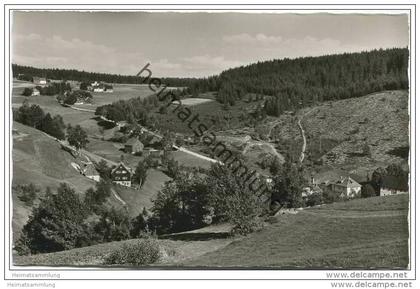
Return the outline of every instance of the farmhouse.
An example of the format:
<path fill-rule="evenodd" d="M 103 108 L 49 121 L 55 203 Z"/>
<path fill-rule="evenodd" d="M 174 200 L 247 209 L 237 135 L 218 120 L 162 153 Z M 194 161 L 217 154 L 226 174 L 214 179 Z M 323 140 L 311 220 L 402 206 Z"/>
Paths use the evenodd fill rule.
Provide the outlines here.
<path fill-rule="evenodd" d="M 124 148 L 125 152 L 128 153 L 135 154 L 143 151 L 144 146 L 142 142 L 139 141 L 137 137 L 132 137 L 125 143 Z"/>
<path fill-rule="evenodd" d="M 39 96 L 40 95 L 40 91 L 36 88 L 33 88 L 32 93 L 31 95 L 34 96 Z"/>
<path fill-rule="evenodd" d="M 355 197 L 360 194 L 361 190 L 361 185 L 353 179 L 350 177 L 345 178 L 341 177 L 337 182 L 334 182 L 330 184 L 331 190 L 336 193 L 340 195 L 342 197 L 346 197 L 351 198 Z"/>
<path fill-rule="evenodd" d="M 131 185 L 132 170 L 121 162 L 111 171 L 111 178 L 113 183 L 128 187 L 132 186 Z"/>
<path fill-rule="evenodd" d="M 404 194 L 408 193 L 408 178 L 401 177 L 397 176 L 387 175 L 389 176 L 383 176 L 380 191 L 380 196 L 386 196 L 391 195 Z"/>
<path fill-rule="evenodd" d="M 33 83 L 37 85 L 47 85 L 47 81 L 46 78 L 34 77 L 33 78 Z"/>
<path fill-rule="evenodd" d="M 109 92 L 109 93 L 113 92 L 113 88 L 112 85 L 106 84 L 102 82 L 98 82 L 96 81 L 92 83 L 91 84 L 88 88 L 90 90 L 94 92 Z"/>
<path fill-rule="evenodd" d="M 95 180 L 93 181 L 99 182 L 100 178 L 99 174 L 96 170 L 93 164 L 91 163 L 86 163 L 82 169 L 82 171 L 83 175 L 90 179 Z"/>

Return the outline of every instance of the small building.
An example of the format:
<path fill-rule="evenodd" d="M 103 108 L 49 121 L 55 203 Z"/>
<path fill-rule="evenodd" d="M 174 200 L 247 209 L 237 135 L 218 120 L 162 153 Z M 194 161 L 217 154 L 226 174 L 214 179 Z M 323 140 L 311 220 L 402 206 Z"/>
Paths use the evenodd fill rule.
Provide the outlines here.
<path fill-rule="evenodd" d="M 126 121 L 118 121 L 116 124 L 116 126 L 119 128 L 117 129 L 121 129 L 128 125 L 128 122 Z"/>
<path fill-rule="evenodd" d="M 113 88 L 112 85 L 101 82 L 98 82 L 96 81 L 92 83 L 90 84 L 92 85 L 88 86 L 88 90 L 90 90 L 94 92 L 107 92 L 111 93 L 113 92 Z"/>
<path fill-rule="evenodd" d="M 407 194 L 408 192 L 408 175 L 407 177 L 401 176 L 391 176 L 387 175 L 389 176 L 383 176 L 382 179 L 380 190 L 380 196 L 396 195 L 401 194 Z"/>
<path fill-rule="evenodd" d="M 150 148 L 143 150 L 143 155 L 147 157 L 148 156 L 152 157 L 153 158 L 159 158 L 163 155 L 163 151 L 151 148 Z"/>
<path fill-rule="evenodd" d="M 113 183 L 128 187 L 131 187 L 132 170 L 121 162 L 111 171 L 111 178 Z"/>
<path fill-rule="evenodd" d="M 302 191 L 302 196 L 303 200 L 307 200 L 308 197 L 314 194 L 322 194 L 323 191 L 319 184 L 317 184 L 313 182 L 311 186 L 308 187 L 304 187 Z"/>
<path fill-rule="evenodd" d="M 142 142 L 136 137 L 132 137 L 125 143 L 124 148 L 125 152 L 128 153 L 135 154 L 143 151 L 144 146 Z"/>
<path fill-rule="evenodd" d="M 37 85 L 47 85 L 47 79 L 45 78 L 37 77 L 33 77 L 33 83 Z"/>
<path fill-rule="evenodd" d="M 360 195 L 361 191 L 361 184 L 360 184 L 350 177 L 346 177 L 346 178 L 341 177 L 338 181 L 331 183 L 330 186 L 332 191 L 338 194 L 342 197 L 353 198 L 359 195 Z"/>
<path fill-rule="evenodd" d="M 33 88 L 31 96 L 39 96 L 40 95 L 40 91 L 36 88 Z"/>
<path fill-rule="evenodd" d="M 96 169 L 92 163 L 87 163 L 82 169 L 82 171 L 83 175 L 90 179 L 95 180 L 93 181 L 99 182 L 100 178 L 100 176 Z"/>

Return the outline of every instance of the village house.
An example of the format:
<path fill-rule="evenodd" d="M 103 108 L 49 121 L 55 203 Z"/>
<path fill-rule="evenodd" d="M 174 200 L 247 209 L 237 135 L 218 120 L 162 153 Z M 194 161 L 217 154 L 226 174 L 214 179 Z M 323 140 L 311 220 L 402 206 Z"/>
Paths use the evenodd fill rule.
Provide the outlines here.
<path fill-rule="evenodd" d="M 40 95 L 40 91 L 36 88 L 33 88 L 31 96 L 39 96 Z"/>
<path fill-rule="evenodd" d="M 302 192 L 302 196 L 303 200 L 305 200 L 310 196 L 314 194 L 321 194 L 323 191 L 319 185 L 317 184 L 313 184 L 312 186 L 308 187 L 304 187 Z"/>
<path fill-rule="evenodd" d="M 111 171 L 111 178 L 113 183 L 124 186 L 129 187 L 131 187 L 132 170 L 121 162 Z"/>
<path fill-rule="evenodd" d="M 142 152 L 144 147 L 143 143 L 140 141 L 139 141 L 137 137 L 132 137 L 125 143 L 124 148 L 125 152 L 128 153 L 134 154 Z"/>
<path fill-rule="evenodd" d="M 106 84 L 102 82 L 98 82 L 96 81 L 92 83 L 91 84 L 88 88 L 88 90 L 95 92 L 106 92 L 111 93 L 113 92 L 113 88 L 112 85 Z"/>
<path fill-rule="evenodd" d="M 99 182 L 100 178 L 100 176 L 95 167 L 92 163 L 86 163 L 82 169 L 82 173 L 84 176 L 97 182 Z"/>
<path fill-rule="evenodd" d="M 407 194 L 408 192 L 408 180 L 401 179 L 396 176 L 383 176 L 382 179 L 380 190 L 380 196 L 396 195 L 401 194 Z"/>
<path fill-rule="evenodd" d="M 45 78 L 37 77 L 33 77 L 33 81 L 32 81 L 34 84 L 43 86 L 47 85 L 47 79 Z"/>
<path fill-rule="evenodd" d="M 346 178 L 341 177 L 340 180 L 337 181 L 330 184 L 329 185 L 331 189 L 333 192 L 338 194 L 342 197 L 353 198 L 359 195 L 360 195 L 361 191 L 361 184 L 360 184 L 350 177 L 346 177 Z"/>

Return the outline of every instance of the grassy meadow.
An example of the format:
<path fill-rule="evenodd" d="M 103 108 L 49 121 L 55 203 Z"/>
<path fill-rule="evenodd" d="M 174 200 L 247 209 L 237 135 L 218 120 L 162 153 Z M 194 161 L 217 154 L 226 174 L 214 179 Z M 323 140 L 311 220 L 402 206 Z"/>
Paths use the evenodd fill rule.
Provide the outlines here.
<path fill-rule="evenodd" d="M 320 268 L 337 269 L 406 268 L 408 264 L 408 240 L 409 236 L 407 219 L 408 207 L 408 195 L 391 196 L 361 199 L 302 210 L 295 214 L 272 217 L 262 230 L 244 237 L 220 237 L 220 232 L 204 229 L 173 235 L 158 240 L 160 245 L 163 257 L 155 266 L 196 267 L 239 268 L 254 267 L 284 269 L 288 268 L 299 269 L 316 269 Z M 60 252 L 21 257 L 17 256 L 13 259 L 16 265 L 39 265 L 102 266 L 104 258 L 113 250 L 128 242 L 135 242 L 135 240 L 128 240 L 103 244 Z"/>
<path fill-rule="evenodd" d="M 407 218 L 408 210 L 408 195 L 396 195 L 398 196 L 378 197 L 356 200 L 328 205 L 317 208 L 306 209 L 295 215 L 283 215 L 271 219 L 272 224 L 266 227 L 262 231 L 252 234 L 241 240 L 234 242 L 222 249 L 202 256 L 183 265 L 190 266 L 221 267 L 250 267 L 299 268 L 365 268 L 406 268 L 408 264 L 408 243 L 409 239 Z"/>

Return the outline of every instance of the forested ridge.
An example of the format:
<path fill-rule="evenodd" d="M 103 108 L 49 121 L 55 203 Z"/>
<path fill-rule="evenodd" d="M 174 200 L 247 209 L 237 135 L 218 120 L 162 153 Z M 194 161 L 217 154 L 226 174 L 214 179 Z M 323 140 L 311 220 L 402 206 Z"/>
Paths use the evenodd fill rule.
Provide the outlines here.
<path fill-rule="evenodd" d="M 265 109 L 268 114 L 277 116 L 285 110 L 297 109 L 318 102 L 343 99 L 362 96 L 371 93 L 385 90 L 408 89 L 408 48 L 395 48 L 390 49 L 356 53 L 349 53 L 316 57 L 304 57 L 293 59 L 287 58 L 261 62 L 226 70 L 219 75 L 206 78 L 161 78 L 162 82 L 169 86 L 188 87 L 188 93 L 197 96 L 199 92 L 218 91 L 216 97 L 219 102 L 226 104 L 234 105 L 235 101 L 243 99 L 247 94 L 252 93 L 265 96 Z M 35 76 L 46 76 L 52 79 L 60 79 L 86 81 L 102 81 L 116 83 L 141 83 L 142 79 L 136 76 L 96 73 L 73 70 L 59 69 L 41 69 L 13 64 L 13 75 L 23 74 Z"/>
<path fill-rule="evenodd" d="M 88 82 L 101 81 L 109 83 L 138 84 L 142 84 L 143 79 L 134 75 L 127 75 L 103 73 L 81 71 L 74 69 L 43 68 L 37 68 L 29 66 L 24 66 L 16 64 L 12 64 L 13 76 L 17 78 L 20 75 L 24 75 L 32 77 L 45 77 L 49 79 L 60 80 L 71 80 L 83 82 Z M 200 80 L 197 78 L 179 78 L 163 77 L 165 78 L 160 78 L 165 85 L 179 87 L 193 87 L 195 82 Z M 153 65 L 149 68 L 153 71 Z M 143 76 L 147 76 L 145 72 Z"/>
<path fill-rule="evenodd" d="M 235 100 L 243 98 L 246 93 L 254 93 L 268 96 L 265 106 L 268 114 L 278 115 L 284 110 L 293 109 L 309 105 L 315 102 L 343 99 L 362 96 L 370 93 L 385 90 L 408 89 L 408 49 L 388 49 L 357 53 L 350 53 L 317 57 L 307 57 L 295 59 L 286 59 L 261 62 L 243 67 L 230 69 L 221 73 L 219 77 L 220 84 L 218 98 L 219 102 L 234 104 Z"/>

